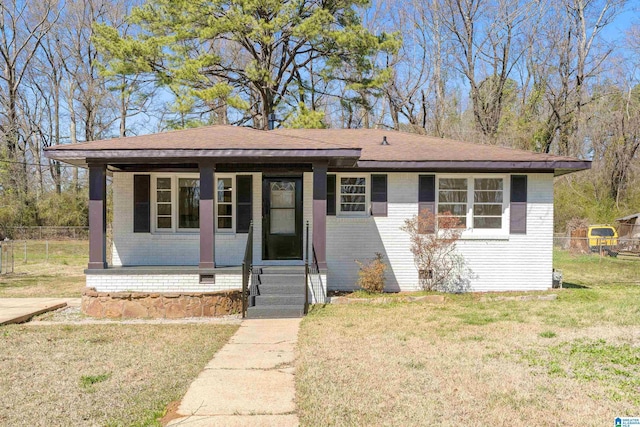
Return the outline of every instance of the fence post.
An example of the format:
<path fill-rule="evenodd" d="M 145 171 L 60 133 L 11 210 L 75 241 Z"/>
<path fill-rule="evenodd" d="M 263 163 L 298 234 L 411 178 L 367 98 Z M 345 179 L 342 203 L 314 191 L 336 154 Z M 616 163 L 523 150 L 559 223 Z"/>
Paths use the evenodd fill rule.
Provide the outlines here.
<path fill-rule="evenodd" d="M 14 248 L 14 241 L 11 241 L 11 273 L 15 272 L 14 271 L 15 265 Z"/>
<path fill-rule="evenodd" d="M 49 243 L 47 239 L 45 242 L 45 262 L 49 263 L 48 262 L 49 254 Z"/>
<path fill-rule="evenodd" d="M 39 226 L 39 240 L 42 240 L 42 226 Z"/>
<path fill-rule="evenodd" d="M 24 258 L 23 263 L 27 264 L 27 242 L 25 239 L 24 246 Z"/>

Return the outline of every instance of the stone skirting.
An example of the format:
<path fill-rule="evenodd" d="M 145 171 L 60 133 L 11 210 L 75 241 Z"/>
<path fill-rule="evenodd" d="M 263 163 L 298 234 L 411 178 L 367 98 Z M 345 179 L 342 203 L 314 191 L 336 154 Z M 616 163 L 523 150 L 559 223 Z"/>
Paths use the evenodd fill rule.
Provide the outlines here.
<path fill-rule="evenodd" d="M 221 291 L 206 293 L 153 293 L 131 292 L 98 292 L 92 288 L 85 288 L 82 294 L 82 300 L 81 309 L 84 314 L 97 318 L 161 318 L 172 319 L 192 317 L 219 317 L 227 315 L 240 313 L 242 309 L 242 299 L 240 290 Z"/>

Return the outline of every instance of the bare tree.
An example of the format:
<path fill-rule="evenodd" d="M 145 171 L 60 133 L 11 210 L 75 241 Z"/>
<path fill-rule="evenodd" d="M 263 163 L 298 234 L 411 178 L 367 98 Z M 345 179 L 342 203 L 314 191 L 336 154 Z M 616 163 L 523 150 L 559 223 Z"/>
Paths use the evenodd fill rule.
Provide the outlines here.
<path fill-rule="evenodd" d="M 9 178 L 10 185 L 17 190 L 19 194 L 27 195 L 28 191 L 26 161 L 24 154 L 26 150 L 26 141 L 29 136 L 21 132 L 21 121 L 19 108 L 21 86 L 45 35 L 49 32 L 59 13 L 56 9 L 57 2 L 51 1 L 44 1 L 37 7 L 29 7 L 29 3 L 14 0 L 0 2 L 0 106 L 0 133 L 4 140 L 8 159 L 11 163 Z"/>
<path fill-rule="evenodd" d="M 443 4 L 439 11 L 442 17 L 442 21 L 449 31 L 456 47 L 457 59 L 456 69 L 465 77 L 470 87 L 470 95 L 475 123 L 478 130 L 493 143 L 496 139 L 501 117 L 504 98 L 504 89 L 512 69 L 524 52 L 524 47 L 519 41 L 531 10 L 532 1 L 514 0 L 442 0 Z"/>

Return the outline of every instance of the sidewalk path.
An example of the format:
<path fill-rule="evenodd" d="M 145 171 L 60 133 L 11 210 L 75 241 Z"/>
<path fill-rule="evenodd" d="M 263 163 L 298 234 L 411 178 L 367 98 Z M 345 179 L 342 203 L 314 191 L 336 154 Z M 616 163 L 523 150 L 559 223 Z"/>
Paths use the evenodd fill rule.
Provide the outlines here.
<path fill-rule="evenodd" d="M 177 411 L 177 418 L 170 422 L 168 426 L 263 426 L 286 427 L 299 425 L 295 411 L 294 360 L 294 351 L 301 319 L 294 319 L 254 319 L 244 320 L 239 329 L 230 340 L 214 357 L 190 386 Z"/>
<path fill-rule="evenodd" d="M 67 306 L 78 306 L 80 303 L 80 298 L 0 298 L 0 325 L 26 322 L 34 316 L 53 310 Z"/>

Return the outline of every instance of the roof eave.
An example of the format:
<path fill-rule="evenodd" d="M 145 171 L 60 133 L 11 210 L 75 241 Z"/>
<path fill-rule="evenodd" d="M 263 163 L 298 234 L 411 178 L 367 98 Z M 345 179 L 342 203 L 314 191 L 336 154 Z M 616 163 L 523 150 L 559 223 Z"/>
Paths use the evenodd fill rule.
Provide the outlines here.
<path fill-rule="evenodd" d="M 421 170 L 444 171 L 466 170 L 489 171 L 503 170 L 506 171 L 527 171 L 529 170 L 553 172 L 556 177 L 561 175 L 591 168 L 591 161 L 585 161 L 579 160 L 575 161 L 559 160 L 529 161 L 495 161 L 487 160 L 483 161 L 471 160 L 464 160 L 448 161 L 444 160 L 422 161 L 389 161 L 359 160 L 357 163 L 359 168 L 387 170 L 399 169 L 406 170 Z"/>
<path fill-rule="evenodd" d="M 124 149 L 96 150 L 65 149 L 45 150 L 45 157 L 85 168 L 89 163 L 138 163 L 145 162 L 150 164 L 159 163 L 181 163 L 189 161 L 196 162 L 204 160 L 225 163 L 259 162 L 263 161 L 272 162 L 303 162 L 326 161 L 332 164 L 343 166 L 355 166 L 361 154 L 361 149 L 357 148 L 341 149 L 332 148 L 328 149 L 142 149 L 128 150 Z"/>

